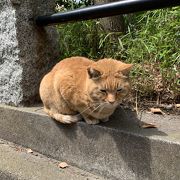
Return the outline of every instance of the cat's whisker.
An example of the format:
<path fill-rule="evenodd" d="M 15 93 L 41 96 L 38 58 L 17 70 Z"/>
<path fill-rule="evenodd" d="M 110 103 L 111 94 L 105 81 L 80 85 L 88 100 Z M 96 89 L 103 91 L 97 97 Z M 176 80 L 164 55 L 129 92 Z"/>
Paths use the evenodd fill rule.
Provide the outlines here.
<path fill-rule="evenodd" d="M 92 107 L 89 107 L 87 108 L 78 114 L 77 115 L 77 116 L 83 113 L 91 108 Z M 102 104 L 96 103 L 99 104 L 92 112 L 93 112 L 99 108 L 100 106 L 104 104 L 103 102 Z"/>
<path fill-rule="evenodd" d="M 96 111 L 96 110 L 102 106 L 104 104 L 101 104 L 95 108 L 92 112 Z"/>
<path fill-rule="evenodd" d="M 78 114 L 76 114 L 77 116 L 81 114 L 90 109 L 90 107 L 87 108 Z"/>
<path fill-rule="evenodd" d="M 93 105 L 99 105 L 103 103 L 100 102 L 94 102 Z"/>
<path fill-rule="evenodd" d="M 98 117 L 104 108 L 103 106 L 102 106 L 98 113 Z"/>

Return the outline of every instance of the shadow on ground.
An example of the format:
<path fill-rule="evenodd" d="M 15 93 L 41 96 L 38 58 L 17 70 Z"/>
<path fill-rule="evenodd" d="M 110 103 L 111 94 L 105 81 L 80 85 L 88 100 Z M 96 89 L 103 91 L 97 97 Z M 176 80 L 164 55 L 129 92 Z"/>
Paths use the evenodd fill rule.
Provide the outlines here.
<path fill-rule="evenodd" d="M 142 122 L 139 118 L 138 120 L 136 113 L 129 110 L 125 110 L 119 107 L 115 112 L 110 118 L 110 121 L 96 125 L 88 125 L 84 122 L 80 122 L 76 124 L 70 125 L 63 125 L 56 122 L 57 125 L 70 141 L 74 141 L 82 137 L 82 141 L 87 140 L 89 144 L 88 146 L 87 157 L 92 152 L 94 155 L 93 160 L 100 166 L 107 166 L 111 172 L 105 171 L 103 170 L 103 175 L 106 175 L 108 178 L 114 176 L 110 173 L 114 172 L 115 179 L 116 179 L 121 170 L 118 168 L 122 168 L 122 162 L 127 170 L 130 172 L 132 179 L 139 179 L 137 180 L 146 179 L 152 179 L 151 164 L 152 160 L 151 155 L 151 142 L 149 137 L 154 136 L 167 136 L 167 134 L 157 128 L 143 129 L 139 126 Z M 80 127 L 82 135 L 78 134 L 79 132 L 78 127 Z M 79 145 L 79 149 L 83 151 L 83 147 Z M 104 162 L 100 162 L 103 158 Z M 100 127 L 103 130 L 99 130 Z M 103 169 L 107 168 L 102 168 Z"/>

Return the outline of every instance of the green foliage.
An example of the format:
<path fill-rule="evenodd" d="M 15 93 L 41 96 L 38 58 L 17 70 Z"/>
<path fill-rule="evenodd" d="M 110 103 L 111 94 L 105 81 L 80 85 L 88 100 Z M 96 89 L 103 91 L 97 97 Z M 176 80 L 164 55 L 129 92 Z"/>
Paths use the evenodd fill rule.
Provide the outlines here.
<path fill-rule="evenodd" d="M 164 101 L 175 99 L 179 96 L 179 90 L 180 86 L 179 82 L 180 76 L 179 72 L 180 64 L 180 7 L 143 12 L 125 16 L 127 30 L 125 34 L 118 32 L 105 33 L 98 21 L 88 21 L 59 25 L 58 29 L 60 37 L 60 44 L 61 58 L 63 58 L 77 55 L 81 56 L 85 56 L 93 59 L 97 59 L 105 57 L 110 57 L 123 60 L 134 64 L 134 68 L 131 74 L 133 85 L 133 89 L 138 92 L 141 96 L 154 97 L 161 96 L 164 98 L 168 93 L 168 97 Z"/>
<path fill-rule="evenodd" d="M 143 95 L 147 93 L 151 95 L 153 94 L 160 95 L 162 100 L 167 101 L 178 98 L 180 85 L 179 87 L 180 49 L 180 7 L 174 8 L 161 10 L 149 11 L 142 14 L 138 13 L 137 15 L 133 16 L 129 19 L 128 33 L 124 36 L 120 36 L 119 40 L 125 48 L 121 48 L 122 52 L 120 54 L 116 52 L 116 56 L 120 56 L 125 59 L 138 65 L 141 64 L 141 74 L 135 69 L 133 73 L 134 83 L 136 87 L 141 93 Z M 139 79 L 139 81 L 136 80 Z"/>
<path fill-rule="evenodd" d="M 60 51 L 61 57 L 62 59 L 66 57 L 75 56 L 83 56 L 87 57 L 96 58 L 98 57 L 98 52 L 97 48 L 98 46 L 97 44 L 98 42 L 96 38 L 98 38 L 98 36 L 96 28 L 96 22 L 94 21 L 86 21 L 82 22 L 78 22 L 70 24 L 59 25 L 58 27 L 60 46 Z"/>

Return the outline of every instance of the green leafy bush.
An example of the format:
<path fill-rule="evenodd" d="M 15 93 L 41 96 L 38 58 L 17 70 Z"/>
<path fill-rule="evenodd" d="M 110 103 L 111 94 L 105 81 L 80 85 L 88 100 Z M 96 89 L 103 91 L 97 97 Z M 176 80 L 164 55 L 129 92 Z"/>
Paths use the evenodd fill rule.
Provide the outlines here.
<path fill-rule="evenodd" d="M 82 22 L 78 22 L 70 24 L 59 25 L 58 28 L 59 35 L 60 49 L 61 58 L 64 59 L 62 58 L 73 56 L 83 56 L 93 58 L 98 58 L 98 42 L 97 40 L 98 36 L 96 28 L 96 22 L 94 21 L 86 21 Z"/>
<path fill-rule="evenodd" d="M 118 32 L 105 33 L 99 22 L 95 20 L 64 24 L 58 26 L 61 57 L 62 58 L 79 55 L 80 56 L 85 56 L 93 59 L 97 59 L 105 57 L 111 57 L 135 64 L 131 75 L 133 87 L 133 92 L 137 94 L 140 98 L 145 97 L 149 99 L 154 100 L 160 97 L 160 100 L 166 102 L 171 102 L 176 100 L 179 98 L 180 78 L 179 70 L 180 68 L 180 7 L 176 7 L 174 8 L 164 9 L 144 12 L 128 15 L 125 16 L 127 30 L 125 34 Z"/>

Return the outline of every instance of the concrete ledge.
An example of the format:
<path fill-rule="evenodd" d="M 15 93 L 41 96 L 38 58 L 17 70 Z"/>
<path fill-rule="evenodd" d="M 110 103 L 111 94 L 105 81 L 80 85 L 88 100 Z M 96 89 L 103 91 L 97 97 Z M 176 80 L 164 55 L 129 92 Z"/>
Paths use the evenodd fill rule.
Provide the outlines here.
<path fill-rule="evenodd" d="M 0 179 L 3 180 L 57 180 L 88 180 L 86 179 L 93 180 L 103 180 L 103 178 L 99 177 L 87 172 L 80 169 L 72 166 L 71 167 L 70 163 L 68 168 L 62 169 L 58 167 L 59 162 L 53 159 L 48 158 L 40 154 L 35 152 L 31 153 L 27 153 L 27 149 L 18 146 L 0 139 L 0 157 L 1 161 L 0 166 Z"/>
<path fill-rule="evenodd" d="M 72 125 L 63 125 L 54 121 L 41 112 L 38 107 L 26 108 L 16 108 L 0 105 L 0 138 L 28 147 L 56 159 L 62 159 L 88 171 L 100 174 L 109 179 L 136 180 L 171 180 L 180 180 L 180 124 L 179 117 L 169 115 L 167 116 L 155 115 L 143 113 L 140 119 L 143 121 L 156 124 L 158 128 L 152 129 L 143 129 L 139 128 L 139 120 L 133 112 L 119 108 L 114 114 L 109 122 L 97 125 L 87 125 L 86 123 L 82 122 Z"/>

